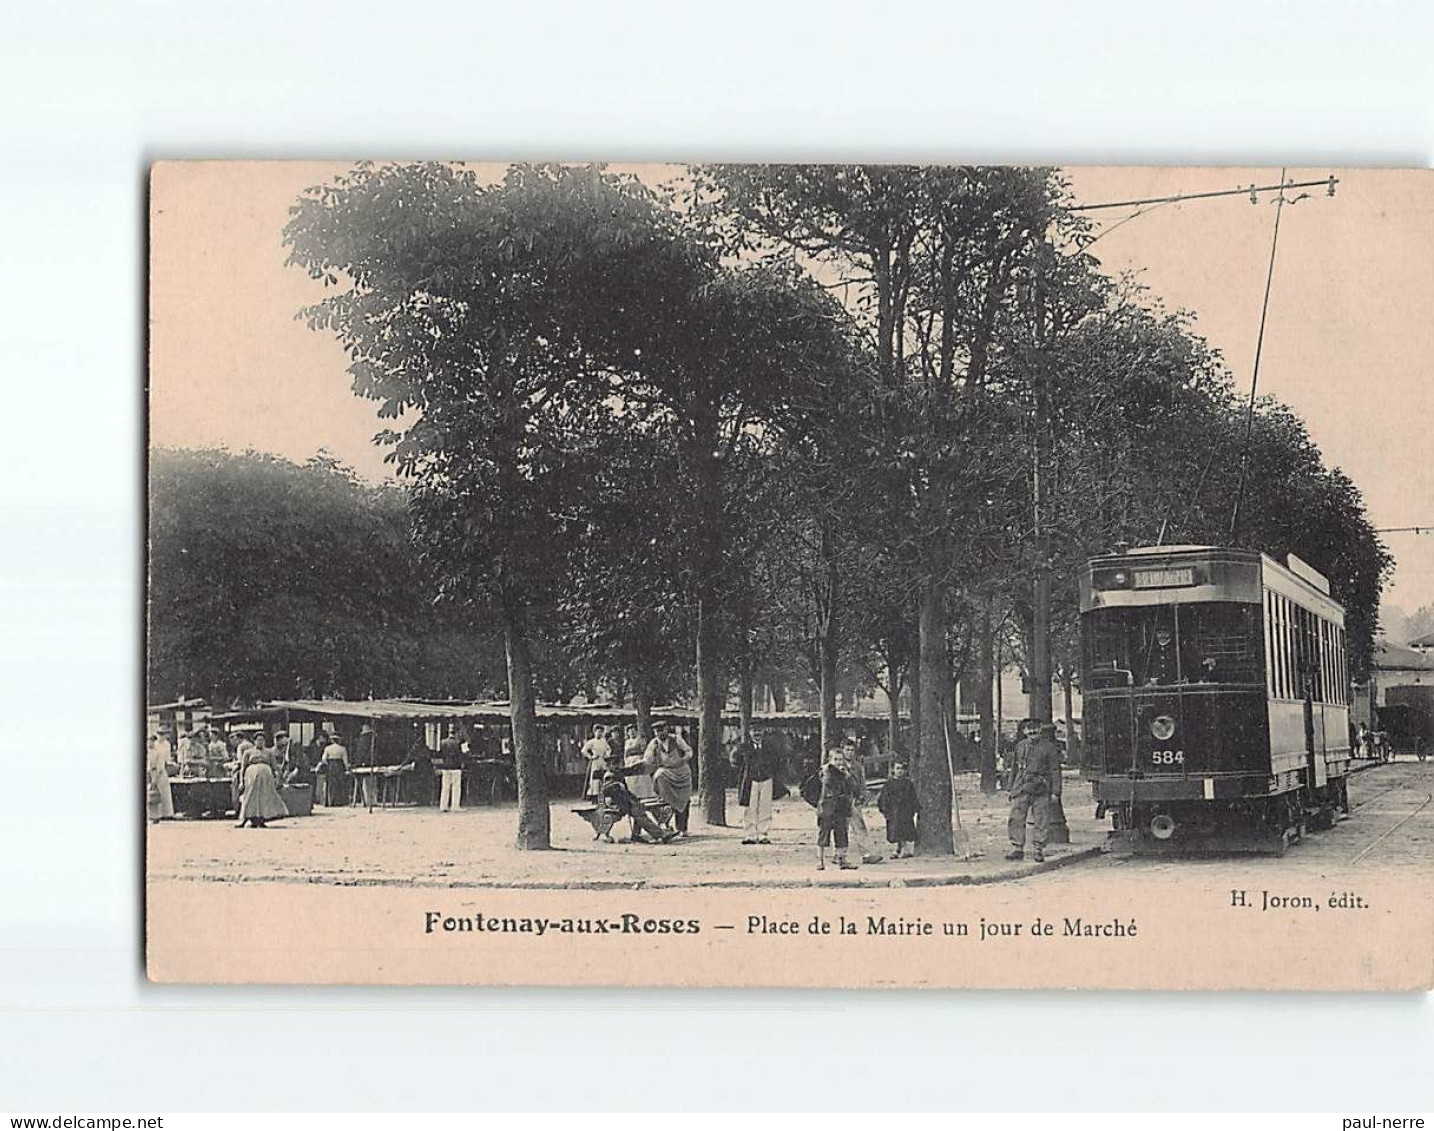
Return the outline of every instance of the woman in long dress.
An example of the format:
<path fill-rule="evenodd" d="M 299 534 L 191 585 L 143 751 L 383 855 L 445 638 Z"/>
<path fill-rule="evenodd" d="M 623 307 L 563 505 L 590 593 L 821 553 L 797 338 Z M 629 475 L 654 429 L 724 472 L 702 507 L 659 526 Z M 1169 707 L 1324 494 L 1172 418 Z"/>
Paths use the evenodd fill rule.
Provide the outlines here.
<path fill-rule="evenodd" d="M 149 747 L 147 759 L 147 812 L 151 822 L 173 817 L 175 812 L 171 785 L 168 773 L 168 763 L 172 752 L 168 738 L 161 734 L 155 737 Z"/>
<path fill-rule="evenodd" d="M 595 798 L 602 796 L 603 779 L 607 768 L 607 763 L 612 755 L 612 749 L 606 737 L 606 728 L 601 724 L 595 724 L 590 738 L 583 743 L 580 752 L 588 762 L 585 796 Z"/>
<path fill-rule="evenodd" d="M 267 821 L 288 817 L 288 811 L 278 793 L 275 777 L 274 752 L 267 745 L 267 740 L 261 737 L 259 746 L 247 748 L 241 763 L 243 784 L 237 827 L 244 828 L 246 824 L 262 829 Z"/>

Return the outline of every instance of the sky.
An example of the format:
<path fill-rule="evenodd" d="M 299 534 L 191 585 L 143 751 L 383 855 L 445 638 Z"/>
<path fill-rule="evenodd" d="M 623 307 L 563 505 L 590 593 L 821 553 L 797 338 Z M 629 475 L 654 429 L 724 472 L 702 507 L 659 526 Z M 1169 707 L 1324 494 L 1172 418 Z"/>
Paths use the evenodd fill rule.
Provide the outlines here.
<path fill-rule="evenodd" d="M 202 162 L 155 166 L 151 197 L 150 346 L 150 430 L 153 445 L 263 450 L 301 462 L 323 447 L 373 480 L 389 474 L 371 438 L 380 427 L 373 404 L 351 394 L 343 353 L 333 335 L 312 331 L 294 315 L 324 290 L 286 262 L 280 231 L 299 192 L 346 169 L 336 163 Z M 1288 404 L 1305 420 L 1327 463 L 1342 468 L 1361 490 L 1376 527 L 1434 526 L 1434 447 L 1430 434 L 1434 392 L 1429 370 L 1434 351 L 1434 172 L 1322 168 L 1287 171 L 1291 180 L 1339 177 L 1333 198 L 1320 187 L 1283 212 L 1259 377 L 1260 389 Z M 1129 219 L 1134 208 L 1093 212 L 1101 236 L 1091 249 L 1109 272 L 1132 271 L 1168 308 L 1192 311 L 1196 330 L 1220 350 L 1239 387 L 1249 389 L 1275 208 L 1242 196 L 1164 205 Z M 1077 202 L 1091 203 L 1203 192 L 1279 181 L 1279 168 L 1162 168 L 1067 168 Z M 1385 534 L 1397 564 L 1384 601 L 1409 612 L 1434 601 L 1434 534 Z M 654 183 L 676 171 L 659 166 L 616 166 Z"/>

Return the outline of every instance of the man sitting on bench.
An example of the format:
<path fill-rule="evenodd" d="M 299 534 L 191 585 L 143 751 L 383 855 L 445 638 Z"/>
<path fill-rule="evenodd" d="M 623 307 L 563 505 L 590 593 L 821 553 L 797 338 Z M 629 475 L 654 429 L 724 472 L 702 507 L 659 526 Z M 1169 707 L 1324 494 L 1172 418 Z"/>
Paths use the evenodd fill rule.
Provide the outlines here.
<path fill-rule="evenodd" d="M 645 832 L 656 842 L 667 844 L 677 836 L 676 832 L 662 830 L 647 812 L 642 802 L 627 787 L 621 773 L 609 765 L 604 772 L 601 789 L 601 800 L 615 812 L 632 820 L 632 832 L 629 839 L 633 843 L 648 843 L 639 833 Z"/>

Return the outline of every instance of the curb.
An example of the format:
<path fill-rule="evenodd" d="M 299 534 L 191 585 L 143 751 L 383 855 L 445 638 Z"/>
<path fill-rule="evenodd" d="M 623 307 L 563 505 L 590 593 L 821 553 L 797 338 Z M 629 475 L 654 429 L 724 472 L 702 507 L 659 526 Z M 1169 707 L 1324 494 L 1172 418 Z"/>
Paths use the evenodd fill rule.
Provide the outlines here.
<path fill-rule="evenodd" d="M 568 890 L 601 891 L 758 889 L 763 890 L 802 889 L 857 889 L 884 890 L 919 887 L 978 886 L 1020 880 L 1102 856 L 1108 851 L 1105 843 L 1077 850 L 1043 862 L 981 875 L 915 876 L 910 878 L 833 880 L 799 879 L 765 882 L 741 879 L 684 882 L 599 880 L 583 881 L 527 881 L 433 880 L 416 877 L 406 878 L 339 877 L 334 875 L 287 875 L 229 876 L 203 873 L 194 875 L 159 875 L 150 880 L 246 884 L 255 883 L 321 884 L 338 887 L 389 887 L 557 891 Z"/>

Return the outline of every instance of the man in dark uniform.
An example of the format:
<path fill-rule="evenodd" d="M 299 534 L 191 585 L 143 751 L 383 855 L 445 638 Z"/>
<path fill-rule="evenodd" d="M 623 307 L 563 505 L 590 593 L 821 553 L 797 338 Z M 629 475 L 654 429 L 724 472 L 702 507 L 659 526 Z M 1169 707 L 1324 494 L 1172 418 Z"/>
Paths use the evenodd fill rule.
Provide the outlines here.
<path fill-rule="evenodd" d="M 644 805 L 625 785 L 621 768 L 615 765 L 618 756 L 614 755 L 612 761 L 605 764 L 601 786 L 601 797 L 618 815 L 628 817 L 632 823 L 630 842 L 635 844 L 648 843 L 641 834 L 646 833 L 651 842 L 667 844 L 679 835 L 675 830 L 670 831 L 660 828 L 647 813 Z"/>
<path fill-rule="evenodd" d="M 738 802 L 745 808 L 743 845 L 770 844 L 769 835 L 772 823 L 772 806 L 775 770 L 775 757 L 768 745 L 770 739 L 764 738 L 759 746 L 748 739 L 742 739 L 735 750 L 741 775 Z"/>
<path fill-rule="evenodd" d="M 1051 803 L 1056 794 L 1056 779 L 1060 772 L 1060 756 L 1053 723 L 1041 724 L 1035 734 L 1028 733 L 1017 745 L 1013 757 L 1008 834 L 1012 849 L 1004 859 L 1023 860 L 1028 815 L 1034 819 L 1033 842 L 1035 862 L 1044 861 L 1044 848 L 1049 834 Z"/>

